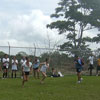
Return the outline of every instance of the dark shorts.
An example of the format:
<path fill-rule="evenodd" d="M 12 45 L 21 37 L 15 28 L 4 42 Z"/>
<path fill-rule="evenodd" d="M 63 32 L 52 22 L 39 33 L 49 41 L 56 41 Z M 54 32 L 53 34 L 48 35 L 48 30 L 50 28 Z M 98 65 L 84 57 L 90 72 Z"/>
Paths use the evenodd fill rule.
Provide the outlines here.
<path fill-rule="evenodd" d="M 100 66 L 97 66 L 97 70 L 100 70 Z"/>
<path fill-rule="evenodd" d="M 6 66 L 3 66 L 3 69 L 7 69 Z"/>
<path fill-rule="evenodd" d="M 88 69 L 94 69 L 93 65 L 91 63 L 90 66 Z"/>
<path fill-rule="evenodd" d="M 38 70 L 38 68 L 33 68 L 33 70 Z"/>
<path fill-rule="evenodd" d="M 29 72 L 25 72 L 24 71 L 25 75 L 29 75 Z"/>
<path fill-rule="evenodd" d="M 80 73 L 82 70 L 81 68 L 76 68 L 76 72 Z"/>

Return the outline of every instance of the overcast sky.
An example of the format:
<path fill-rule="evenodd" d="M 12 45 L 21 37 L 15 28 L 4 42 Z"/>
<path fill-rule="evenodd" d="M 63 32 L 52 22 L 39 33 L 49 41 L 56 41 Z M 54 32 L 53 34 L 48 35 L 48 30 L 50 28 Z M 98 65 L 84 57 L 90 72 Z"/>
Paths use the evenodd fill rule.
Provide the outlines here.
<path fill-rule="evenodd" d="M 57 31 L 56 33 L 54 29 L 53 31 L 51 30 L 46 28 L 46 25 L 51 22 L 52 22 L 53 19 L 50 18 L 50 14 L 52 14 L 55 10 L 56 6 L 57 8 L 57 2 L 58 4 L 59 0 L 0 0 L 0 45 L 8 45 L 8 41 L 10 44 L 10 45 L 17 46 L 31 46 L 36 42 L 38 45 L 42 43 L 42 44 L 46 44 L 47 42 L 47 33 L 52 41 L 53 40 L 52 42 L 58 41 L 64 37 L 58 36 Z M 56 38 L 57 37 L 59 38 Z"/>
<path fill-rule="evenodd" d="M 39 47 L 40 46 L 48 44 L 48 39 L 47 37 L 49 36 L 52 46 L 55 42 L 59 41 L 59 43 L 61 43 L 66 40 L 65 39 L 64 36 L 58 35 L 59 34 L 55 31 L 57 30 L 51 30 L 46 28 L 46 25 L 52 22 L 54 20 L 50 18 L 50 15 L 55 12 L 55 8 L 57 7 L 57 3 L 61 0 L 0 0 L 0 46 L 3 45 L 8 45 L 8 41 L 9 42 L 11 46 L 33 46 L 34 42 L 36 45 L 37 43 Z M 89 33 L 87 32 L 84 34 L 86 35 Z"/>

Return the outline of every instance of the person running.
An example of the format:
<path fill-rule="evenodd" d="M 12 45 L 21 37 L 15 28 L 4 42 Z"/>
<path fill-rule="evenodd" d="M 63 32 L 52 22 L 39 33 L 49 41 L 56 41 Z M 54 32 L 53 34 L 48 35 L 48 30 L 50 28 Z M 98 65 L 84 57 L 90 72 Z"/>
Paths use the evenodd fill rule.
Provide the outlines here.
<path fill-rule="evenodd" d="M 42 66 L 40 70 L 42 74 L 43 77 L 41 81 L 40 80 L 41 84 L 44 83 L 45 78 L 47 77 L 46 72 L 47 69 L 49 69 L 49 59 L 47 57 L 45 61 L 46 62 L 40 63 Z"/>
<path fill-rule="evenodd" d="M 15 56 L 14 56 L 12 60 L 12 72 L 11 76 L 13 79 L 13 74 L 15 74 L 15 78 L 16 78 L 16 74 L 18 63 L 18 61 Z"/>
<path fill-rule="evenodd" d="M 21 79 L 23 79 L 23 65 L 25 61 L 26 63 L 26 60 L 25 56 L 23 56 L 20 62 L 21 66 Z"/>
<path fill-rule="evenodd" d="M 37 75 L 38 80 L 39 78 L 39 72 L 40 72 L 39 68 L 40 62 L 38 58 L 36 56 L 35 59 L 33 66 L 34 77 L 36 78 L 36 73 Z"/>
<path fill-rule="evenodd" d="M 23 66 L 23 70 L 24 74 L 23 76 L 22 87 L 24 87 L 24 83 L 28 81 L 29 79 L 29 75 L 32 70 L 32 63 L 31 63 L 29 58 L 27 57 L 26 56 L 26 61 L 24 62 L 22 66 Z"/>
<path fill-rule="evenodd" d="M 92 76 L 92 71 L 94 68 L 93 66 L 94 62 L 94 56 L 91 54 L 89 58 L 88 57 L 89 62 L 89 66 L 88 70 L 90 70 L 90 76 Z"/>
<path fill-rule="evenodd" d="M 96 76 L 98 76 L 98 72 L 100 69 L 100 55 L 97 61 L 97 67 L 96 72 Z"/>
<path fill-rule="evenodd" d="M 8 71 L 9 65 L 9 59 L 7 54 L 5 54 L 3 60 L 2 59 L 3 65 L 3 78 L 7 78 Z"/>
<path fill-rule="evenodd" d="M 80 82 L 84 79 L 82 77 L 81 79 L 81 74 L 83 67 L 83 63 L 82 59 L 80 59 L 76 54 L 75 56 L 75 61 L 74 59 L 76 69 L 78 80 L 77 84 L 78 83 L 82 83 Z"/>

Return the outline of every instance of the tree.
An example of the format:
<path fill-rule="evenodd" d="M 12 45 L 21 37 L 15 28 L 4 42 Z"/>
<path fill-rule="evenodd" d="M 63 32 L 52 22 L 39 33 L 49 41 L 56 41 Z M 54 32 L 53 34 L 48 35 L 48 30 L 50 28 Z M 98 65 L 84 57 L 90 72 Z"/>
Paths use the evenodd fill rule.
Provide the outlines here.
<path fill-rule="evenodd" d="M 1 51 L 0 52 L 0 57 L 3 58 L 6 53 L 5 53 Z"/>
<path fill-rule="evenodd" d="M 20 51 L 20 53 L 19 51 L 17 55 L 25 56 L 29 56 L 28 55 L 26 52 L 22 51 Z"/>
<path fill-rule="evenodd" d="M 82 53 L 86 53 L 86 51 L 90 52 L 92 50 L 87 47 L 90 46 L 85 43 L 87 42 L 91 42 L 92 40 L 93 39 L 89 37 L 85 37 L 83 36 L 85 31 L 92 29 L 96 27 L 100 24 L 96 19 L 98 18 L 97 13 L 99 7 L 98 6 L 96 2 L 96 4 L 93 2 L 97 0 L 61 0 L 62 1 L 57 4 L 60 6 L 55 9 L 55 13 L 51 15 L 52 19 L 53 17 L 57 19 L 57 21 L 50 23 L 52 24 L 50 24 L 46 26 L 52 29 L 57 29 L 60 35 L 61 34 L 65 34 L 67 41 L 68 42 L 66 42 L 62 45 L 60 45 L 60 48 L 67 51 L 71 54 L 75 54 L 78 53 L 79 55 L 79 51 Z M 100 2 L 99 1 L 99 0 L 96 1 Z M 97 6 L 96 8 L 94 7 Z M 96 13 L 95 15 L 93 14 Z"/>

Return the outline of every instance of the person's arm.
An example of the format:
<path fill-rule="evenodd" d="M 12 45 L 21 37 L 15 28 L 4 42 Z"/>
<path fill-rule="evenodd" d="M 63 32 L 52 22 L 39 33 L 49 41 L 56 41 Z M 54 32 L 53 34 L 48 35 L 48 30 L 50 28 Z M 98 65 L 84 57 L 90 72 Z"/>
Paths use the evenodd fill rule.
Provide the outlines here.
<path fill-rule="evenodd" d="M 12 64 L 14 64 L 14 60 L 12 58 Z"/>
<path fill-rule="evenodd" d="M 23 62 L 22 67 L 22 71 L 24 71 L 24 68 L 25 64 Z"/>
<path fill-rule="evenodd" d="M 6 63 L 9 63 L 9 58 L 7 58 Z"/>
<path fill-rule="evenodd" d="M 46 64 L 46 62 L 42 62 L 41 64 L 40 62 L 40 68 L 41 66 Z"/>
<path fill-rule="evenodd" d="M 30 72 L 32 75 L 32 67 L 30 67 Z"/>
<path fill-rule="evenodd" d="M 5 59 L 3 57 L 2 63 L 5 64 Z"/>
<path fill-rule="evenodd" d="M 44 63 L 46 62 L 42 62 L 42 63 L 39 64 L 41 65 L 46 64 Z"/>
<path fill-rule="evenodd" d="M 18 65 L 18 60 L 15 61 L 16 65 Z"/>

